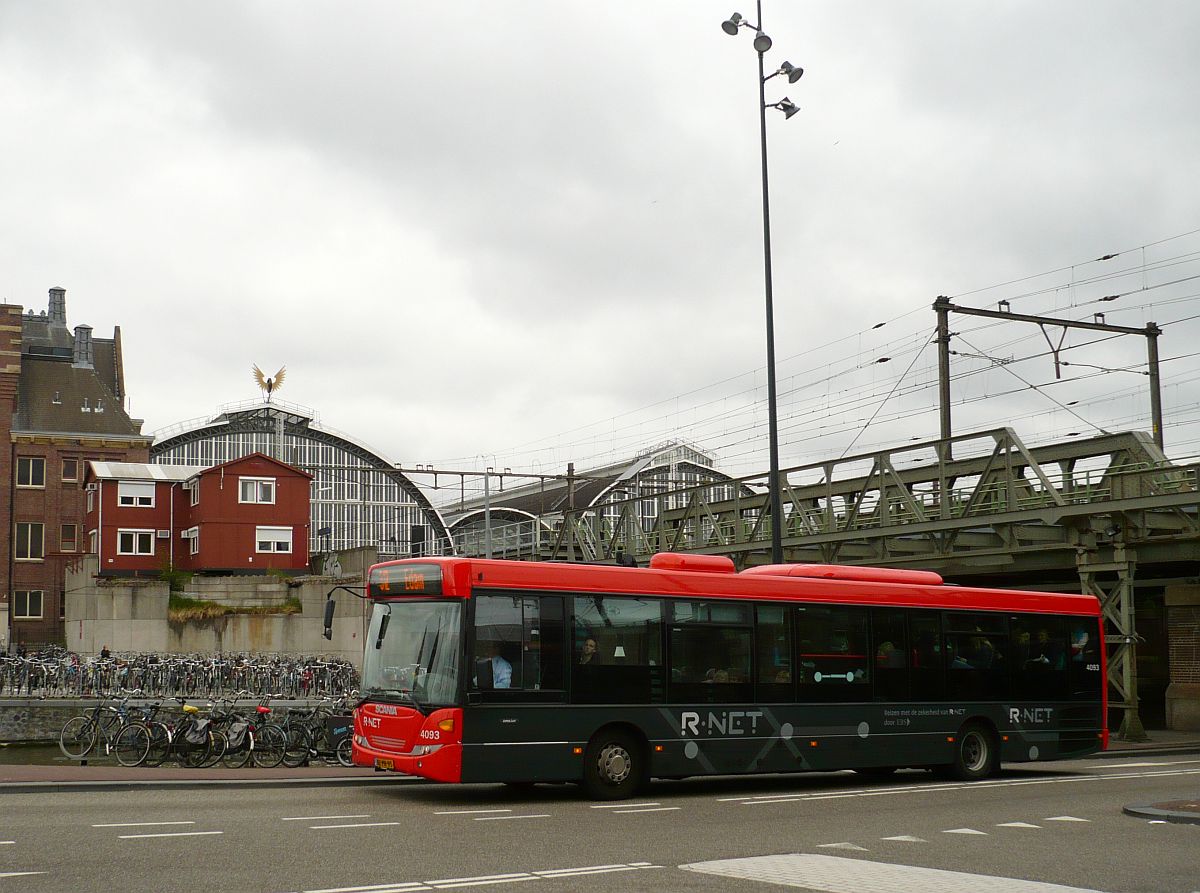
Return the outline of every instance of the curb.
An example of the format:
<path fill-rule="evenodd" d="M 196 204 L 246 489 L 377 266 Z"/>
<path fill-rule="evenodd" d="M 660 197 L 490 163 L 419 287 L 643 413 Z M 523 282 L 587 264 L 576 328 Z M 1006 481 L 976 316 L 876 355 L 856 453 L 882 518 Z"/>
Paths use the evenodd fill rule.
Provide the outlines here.
<path fill-rule="evenodd" d="M 80 781 L 21 781 L 0 783 L 0 793 L 37 793 L 49 791 L 77 792 L 156 789 L 177 790 L 232 787 L 265 789 L 291 787 L 324 788 L 350 786 L 387 786 L 427 782 L 423 779 L 412 777 L 325 777 L 321 778 L 209 779 L 123 779 Z"/>
<path fill-rule="evenodd" d="M 1112 749 L 1102 751 L 1089 755 L 1087 759 L 1109 759 L 1148 756 L 1162 756 L 1196 754 L 1200 753 L 1200 741 L 1192 743 L 1179 745 L 1152 746 Z"/>
<path fill-rule="evenodd" d="M 1153 804 L 1145 805 L 1128 805 L 1121 808 L 1124 814 L 1136 817 L 1183 824 L 1195 824 L 1200 825 L 1200 812 L 1190 812 L 1160 809 Z"/>

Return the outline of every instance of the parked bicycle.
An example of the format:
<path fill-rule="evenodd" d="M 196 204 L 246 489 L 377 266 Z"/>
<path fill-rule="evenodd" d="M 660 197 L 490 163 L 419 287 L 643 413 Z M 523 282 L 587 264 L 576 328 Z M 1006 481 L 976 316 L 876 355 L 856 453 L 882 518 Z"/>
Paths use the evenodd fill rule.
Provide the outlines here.
<path fill-rule="evenodd" d="M 136 766 L 144 760 L 149 747 L 149 737 L 142 722 L 152 718 L 159 705 L 155 704 L 131 711 L 127 704 L 131 698 L 143 694 L 139 691 L 123 691 L 124 698 L 98 701 L 89 711 L 69 719 L 60 731 L 59 748 L 68 759 L 85 760 L 102 741 L 105 755 L 115 754 L 117 761 L 123 766 Z"/>

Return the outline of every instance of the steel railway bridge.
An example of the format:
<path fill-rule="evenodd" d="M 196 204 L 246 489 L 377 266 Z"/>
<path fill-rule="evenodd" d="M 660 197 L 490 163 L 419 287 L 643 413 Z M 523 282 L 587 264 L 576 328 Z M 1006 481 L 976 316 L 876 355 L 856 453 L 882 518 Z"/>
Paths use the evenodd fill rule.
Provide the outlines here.
<path fill-rule="evenodd" d="M 1092 592 L 1101 600 L 1109 625 L 1109 674 L 1123 718 L 1119 735 L 1133 739 L 1146 737 L 1138 712 L 1134 582 L 1195 583 L 1200 571 L 1200 464 L 1173 464 L 1145 432 L 1128 432 L 1028 448 L 1010 428 L 992 430 L 780 470 L 784 525 L 782 539 L 786 561 L 927 568 L 959 583 Z M 542 559 L 600 561 L 613 558 L 619 548 L 644 564 L 653 552 L 670 551 L 728 555 L 740 567 L 769 563 L 771 505 L 764 475 L 660 493 L 658 512 L 646 512 L 645 498 L 568 511 L 536 525 L 534 553 Z"/>

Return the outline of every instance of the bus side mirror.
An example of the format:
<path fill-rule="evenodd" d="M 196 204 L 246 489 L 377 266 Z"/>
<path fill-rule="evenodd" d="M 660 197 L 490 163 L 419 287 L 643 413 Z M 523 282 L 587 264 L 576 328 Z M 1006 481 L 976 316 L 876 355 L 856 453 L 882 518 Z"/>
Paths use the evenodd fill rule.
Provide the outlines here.
<path fill-rule="evenodd" d="M 335 608 L 335 604 L 331 598 L 327 598 L 324 610 L 324 626 L 323 635 L 327 640 L 331 640 L 332 636 L 332 626 Z"/>
<path fill-rule="evenodd" d="M 482 690 L 490 690 L 494 688 L 493 664 L 490 658 L 476 659 L 476 678 L 478 687 Z"/>

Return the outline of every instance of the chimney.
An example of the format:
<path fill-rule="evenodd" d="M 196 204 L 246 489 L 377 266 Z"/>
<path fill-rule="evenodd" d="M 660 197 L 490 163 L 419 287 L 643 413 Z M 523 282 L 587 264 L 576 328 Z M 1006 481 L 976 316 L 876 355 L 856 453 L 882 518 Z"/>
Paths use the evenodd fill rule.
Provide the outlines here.
<path fill-rule="evenodd" d="M 73 367 L 93 368 L 93 355 L 92 328 L 87 325 L 79 325 L 74 328 L 74 348 Z"/>
<path fill-rule="evenodd" d="M 65 289 L 58 287 L 54 287 L 49 290 L 49 320 L 50 324 L 57 324 L 66 327 Z"/>

